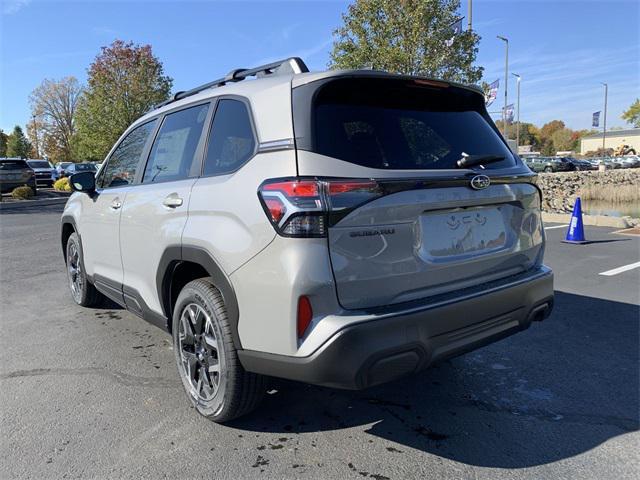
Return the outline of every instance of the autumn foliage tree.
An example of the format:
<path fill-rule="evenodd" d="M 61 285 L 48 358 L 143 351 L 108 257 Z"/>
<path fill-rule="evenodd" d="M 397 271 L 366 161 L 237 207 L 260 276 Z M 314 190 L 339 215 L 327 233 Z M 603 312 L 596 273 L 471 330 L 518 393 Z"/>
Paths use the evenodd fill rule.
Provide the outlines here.
<path fill-rule="evenodd" d="M 168 98 L 172 85 L 172 79 L 164 74 L 163 66 L 159 59 L 154 56 L 150 45 L 136 45 L 117 40 L 108 47 L 104 47 L 88 69 L 88 84 L 78 106 L 78 126 L 80 154 L 84 159 L 102 160 L 115 142 L 128 126 L 152 107 Z"/>
<path fill-rule="evenodd" d="M 371 68 L 395 73 L 428 76 L 467 83 L 475 83 L 481 79 L 483 68 L 473 65 L 478 51 L 479 36 L 470 30 L 454 35 L 453 26 L 459 18 L 460 0 L 355 0 L 343 16 L 343 25 L 334 31 L 335 40 L 331 54 L 330 68 L 346 69 Z"/>
<path fill-rule="evenodd" d="M 30 100 L 32 115 L 32 121 L 28 126 L 28 131 L 31 142 L 34 146 L 38 145 L 38 150 L 43 149 L 53 161 L 70 161 L 74 159 L 74 146 L 76 130 L 75 126 L 76 120 L 76 111 L 79 99 L 82 93 L 82 88 L 78 81 L 75 77 L 69 76 L 58 81 L 46 79 L 31 93 Z M 40 152 L 34 152 L 37 156 Z"/>

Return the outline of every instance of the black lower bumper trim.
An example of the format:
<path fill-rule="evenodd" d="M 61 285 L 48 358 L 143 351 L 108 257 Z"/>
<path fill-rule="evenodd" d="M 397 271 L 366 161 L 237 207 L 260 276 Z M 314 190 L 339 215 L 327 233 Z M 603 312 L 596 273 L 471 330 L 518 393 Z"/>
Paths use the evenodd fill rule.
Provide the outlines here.
<path fill-rule="evenodd" d="M 434 362 L 473 350 L 528 328 L 532 321 L 541 320 L 550 314 L 553 304 L 553 274 L 546 268 L 526 281 L 481 295 L 440 306 L 359 323 L 340 330 L 309 357 L 296 357 L 244 350 L 238 352 L 242 364 L 246 370 L 257 373 L 331 387 L 350 389 L 360 389 L 379 384 L 425 369 Z M 448 331 L 441 327 L 448 324 L 457 326 Z M 459 319 L 465 319 L 462 327 Z"/>

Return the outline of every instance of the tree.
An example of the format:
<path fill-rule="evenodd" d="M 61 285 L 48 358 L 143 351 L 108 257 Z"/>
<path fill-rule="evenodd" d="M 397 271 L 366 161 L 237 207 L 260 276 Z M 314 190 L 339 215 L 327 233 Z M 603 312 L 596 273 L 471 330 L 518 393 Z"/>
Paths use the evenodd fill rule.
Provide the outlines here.
<path fill-rule="evenodd" d="M 559 120 L 553 120 L 541 126 L 540 133 L 541 138 L 544 142 L 544 140 L 550 139 L 554 132 L 565 128 L 564 122 Z"/>
<path fill-rule="evenodd" d="M 104 47 L 88 69 L 88 84 L 78 106 L 77 124 L 78 128 L 79 154 L 87 159 L 99 160 L 104 158 L 114 143 L 129 125 L 152 107 L 168 98 L 172 85 L 172 79 L 164 74 L 163 66 L 159 59 L 153 55 L 151 45 L 136 45 L 117 40 L 108 47 Z"/>
<path fill-rule="evenodd" d="M 57 161 L 71 161 L 73 157 L 73 142 L 76 130 L 75 125 L 77 105 L 83 89 L 75 77 L 69 76 L 58 81 L 46 79 L 31 93 L 30 98 L 31 109 L 34 120 L 27 128 L 33 143 L 37 144 L 39 150 L 46 144 L 48 156 Z"/>
<path fill-rule="evenodd" d="M 4 132 L 1 128 L 0 131 L 0 157 L 6 157 L 7 153 L 7 149 L 8 135 L 4 133 Z"/>
<path fill-rule="evenodd" d="M 622 114 L 622 118 L 628 123 L 632 125 L 636 128 L 640 128 L 640 99 L 636 99 L 636 101 L 630 105 L 630 107 Z"/>
<path fill-rule="evenodd" d="M 551 139 L 553 146 L 556 151 L 566 151 L 573 150 L 575 146 L 575 142 L 574 133 L 571 129 L 565 128 L 556 130 L 551 136 Z"/>
<path fill-rule="evenodd" d="M 20 126 L 16 125 L 12 133 L 8 136 L 7 147 L 7 157 L 29 158 L 29 154 L 31 150 L 31 145 Z"/>
<path fill-rule="evenodd" d="M 483 68 L 474 66 L 480 38 L 476 33 L 467 30 L 454 36 L 453 25 L 459 18 L 457 14 L 461 0 L 356 0 L 342 17 L 344 24 L 334 31 L 334 41 L 331 57 L 330 68 L 346 69 L 371 68 L 395 73 L 428 76 L 466 83 L 475 83 L 481 79 Z"/>

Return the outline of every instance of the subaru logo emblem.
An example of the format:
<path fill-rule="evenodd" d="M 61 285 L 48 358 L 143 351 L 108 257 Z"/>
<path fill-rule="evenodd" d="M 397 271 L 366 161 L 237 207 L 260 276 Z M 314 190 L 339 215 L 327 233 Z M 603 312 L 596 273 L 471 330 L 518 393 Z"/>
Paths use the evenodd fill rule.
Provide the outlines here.
<path fill-rule="evenodd" d="M 478 190 L 484 189 L 488 187 L 489 187 L 491 182 L 489 177 L 485 175 L 475 175 L 471 180 L 470 185 L 473 189 Z"/>

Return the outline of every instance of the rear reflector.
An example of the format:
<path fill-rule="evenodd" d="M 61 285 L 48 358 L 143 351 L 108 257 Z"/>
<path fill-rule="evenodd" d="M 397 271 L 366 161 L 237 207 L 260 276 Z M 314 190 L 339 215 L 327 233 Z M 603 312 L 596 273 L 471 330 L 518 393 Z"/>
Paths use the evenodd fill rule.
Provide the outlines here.
<path fill-rule="evenodd" d="M 311 304 L 307 296 L 300 296 L 298 301 L 297 314 L 297 334 L 298 338 L 302 338 L 304 335 L 311 322 L 313 315 Z"/>

